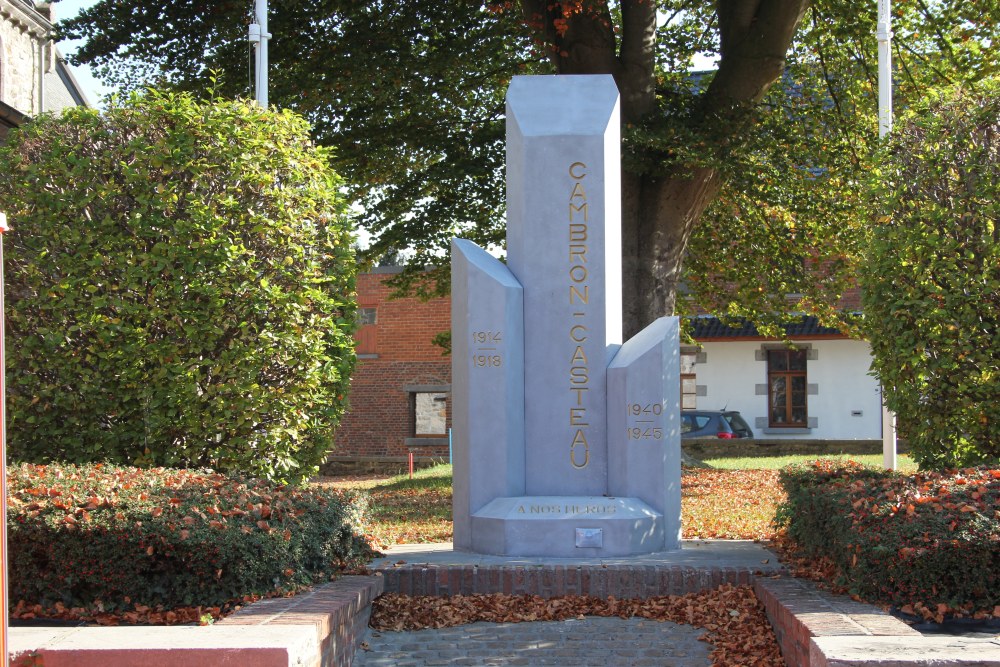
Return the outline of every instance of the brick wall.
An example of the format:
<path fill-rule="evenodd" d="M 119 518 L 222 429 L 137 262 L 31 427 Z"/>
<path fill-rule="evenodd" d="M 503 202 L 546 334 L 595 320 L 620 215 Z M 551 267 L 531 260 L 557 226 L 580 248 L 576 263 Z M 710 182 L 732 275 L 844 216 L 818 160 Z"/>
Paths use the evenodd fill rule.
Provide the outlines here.
<path fill-rule="evenodd" d="M 389 299 L 392 289 L 385 282 L 393 276 L 392 269 L 382 269 L 377 272 L 358 276 L 358 306 L 375 309 L 375 324 L 363 326 L 357 334 L 359 362 L 351 383 L 350 408 L 335 436 L 336 444 L 330 460 L 382 458 L 403 459 L 412 451 L 417 458 L 448 455 L 446 438 L 415 438 L 413 394 L 419 391 L 450 392 L 451 361 L 431 339 L 450 329 L 450 300 L 446 297 L 425 301 L 415 298 Z M 447 403 L 446 429 L 451 426 L 450 399 Z"/>

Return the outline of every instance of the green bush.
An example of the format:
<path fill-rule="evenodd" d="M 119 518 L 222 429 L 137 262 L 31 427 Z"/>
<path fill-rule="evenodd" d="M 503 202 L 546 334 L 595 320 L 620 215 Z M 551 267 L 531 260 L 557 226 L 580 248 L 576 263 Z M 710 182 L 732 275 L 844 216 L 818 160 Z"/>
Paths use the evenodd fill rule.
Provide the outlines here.
<path fill-rule="evenodd" d="M 229 477 L 216 473 L 170 469 L 141 469 L 101 465 L 73 466 L 23 464 L 10 469 L 8 519 L 10 602 L 22 600 L 48 608 L 60 603 L 65 606 L 124 612 L 138 605 L 170 609 L 195 605 L 218 606 L 245 596 L 285 593 L 328 578 L 343 568 L 357 567 L 369 561 L 373 553 L 366 538 L 359 535 L 364 519 L 364 500 L 330 490 L 278 486 L 264 481 Z"/>
<path fill-rule="evenodd" d="M 968 614 L 978 610 L 991 610 L 1000 603 L 1000 470 L 981 467 L 946 474 L 931 472 L 906 476 L 891 472 L 868 469 L 853 463 L 821 461 L 782 470 L 780 478 L 788 496 L 777 517 L 808 556 L 829 556 L 840 570 L 843 586 L 866 599 L 904 606 L 913 605 L 936 610 L 941 603 L 951 612 Z"/>
<path fill-rule="evenodd" d="M 861 275 L 866 332 L 874 353 L 873 369 L 885 388 L 886 404 L 899 416 L 900 434 L 908 441 L 921 468 L 948 468 L 1000 461 L 1000 272 L 1000 82 L 984 82 L 977 91 L 954 91 L 908 114 L 894 131 L 888 150 L 881 157 L 885 166 L 872 172 L 877 223 Z"/>
<path fill-rule="evenodd" d="M 204 467 L 285 481 L 308 478 L 327 455 L 355 361 L 353 349 L 355 260 L 336 175 L 327 167 L 327 153 L 310 142 L 306 122 L 290 113 L 266 111 L 244 101 L 197 101 L 192 96 L 150 92 L 99 111 L 76 108 L 58 118 L 44 117 L 11 134 L 7 147 L 0 147 L 0 197 L 13 230 L 7 234 L 9 445 L 12 458 L 34 462 L 108 462 L 141 466 Z"/>

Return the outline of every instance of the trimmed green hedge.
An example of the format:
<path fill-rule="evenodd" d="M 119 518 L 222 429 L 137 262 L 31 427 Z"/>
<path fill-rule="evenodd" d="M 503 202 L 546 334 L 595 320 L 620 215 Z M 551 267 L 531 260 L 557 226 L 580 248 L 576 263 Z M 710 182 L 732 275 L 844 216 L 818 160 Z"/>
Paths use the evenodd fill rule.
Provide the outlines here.
<path fill-rule="evenodd" d="M 865 333 L 872 346 L 873 370 L 883 385 L 886 405 L 898 414 L 900 434 L 911 443 L 913 459 L 924 469 L 1000 464 L 1000 373 L 996 359 L 1000 348 L 1000 86 L 1000 77 L 980 81 L 975 88 L 950 90 L 907 112 L 894 129 L 887 148 L 872 171 L 873 230 L 861 274 Z"/>
<path fill-rule="evenodd" d="M 150 91 L 111 104 L 105 111 L 75 107 L 59 117 L 44 116 L 12 132 L 0 152 L 0 199 L 13 228 L 5 237 L 7 257 L 8 450 L 14 460 L 35 462 L 112 463 L 145 467 L 208 468 L 287 482 L 309 479 L 327 458 L 346 400 L 354 364 L 355 272 L 351 227 L 339 189 L 341 181 L 328 165 L 329 151 L 313 144 L 306 121 L 290 112 L 261 109 L 250 101 L 198 100 L 189 95 Z"/>
<path fill-rule="evenodd" d="M 843 586 L 866 599 L 904 606 L 917 603 L 931 609 L 943 603 L 949 612 L 967 614 L 979 610 L 991 610 L 1000 603 L 1000 469 L 972 468 L 950 473 L 922 473 L 907 475 L 866 468 L 858 464 L 819 461 L 782 470 L 780 479 L 789 497 L 778 513 L 778 522 L 786 526 L 790 537 L 810 556 L 829 556 L 839 568 Z"/>
<path fill-rule="evenodd" d="M 283 594 L 329 578 L 344 568 L 355 568 L 368 562 L 374 553 L 366 538 L 359 534 L 365 508 L 361 499 L 331 490 L 286 487 L 259 480 L 245 479 L 210 472 L 158 468 L 147 470 L 106 465 L 68 466 L 22 464 L 9 470 L 8 524 L 10 603 L 22 600 L 48 608 L 60 603 L 68 607 L 124 611 L 138 605 L 168 609 L 196 605 L 217 606 L 249 596 Z"/>

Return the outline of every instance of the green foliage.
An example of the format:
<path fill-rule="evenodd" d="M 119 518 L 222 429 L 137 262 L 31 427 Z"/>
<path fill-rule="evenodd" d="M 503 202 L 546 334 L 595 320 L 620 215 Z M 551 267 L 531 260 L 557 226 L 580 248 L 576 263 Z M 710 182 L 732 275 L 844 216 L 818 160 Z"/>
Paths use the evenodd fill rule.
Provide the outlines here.
<path fill-rule="evenodd" d="M 242 101 L 199 102 L 190 96 L 148 92 L 111 105 L 105 113 L 75 108 L 59 118 L 45 117 L 12 134 L 0 153 L 0 195 L 14 231 L 7 235 L 9 452 L 16 461 L 108 462 L 144 466 L 204 467 L 287 481 L 309 478 L 325 458 L 340 416 L 355 360 L 353 349 L 355 264 L 337 176 L 327 166 L 328 152 L 311 144 L 306 123 L 291 113 L 265 111 Z"/>
<path fill-rule="evenodd" d="M 881 168 L 872 171 L 876 222 L 861 278 L 864 289 L 865 327 L 874 352 L 873 369 L 885 388 L 886 403 L 899 417 L 900 428 L 921 468 L 941 468 L 1000 461 L 1000 370 L 996 362 L 1000 343 L 1000 125 L 1000 81 L 982 82 L 975 90 L 955 90 L 912 112 L 895 129 Z"/>
<path fill-rule="evenodd" d="M 282 487 L 264 481 L 205 472 L 158 468 L 149 470 L 114 466 L 22 465 L 10 469 L 8 518 L 11 602 L 22 600 L 48 608 L 57 605 L 124 612 L 138 606 L 158 607 L 219 606 L 246 597 L 286 593 L 328 579 L 342 569 L 363 565 L 374 555 L 366 539 L 359 536 L 366 506 L 353 496 L 330 490 Z"/>
<path fill-rule="evenodd" d="M 624 191 L 643 203 L 622 213 L 627 224 L 636 210 L 655 211 L 642 225 L 662 231 L 685 225 L 674 237 L 682 247 L 647 273 L 679 279 L 682 257 L 693 302 L 719 315 L 752 316 L 763 329 L 789 308 L 786 293 L 804 295 L 796 310 L 818 314 L 827 324 L 849 326 L 835 311 L 836 301 L 854 275 L 863 237 L 850 207 L 876 130 L 876 7 L 840 0 L 738 8 L 731 3 L 655 0 L 659 19 L 652 40 L 640 16 L 649 3 L 578 0 L 434 3 L 412 0 L 391 3 L 303 0 L 285 5 L 270 17 L 271 101 L 304 114 L 313 123 L 319 143 L 336 147 L 335 165 L 364 206 L 360 222 L 374 236 L 369 260 L 393 249 L 412 249 L 411 265 L 396 284 L 421 293 L 447 292 L 447 269 L 423 273 L 429 263 L 445 268 L 450 237 L 458 235 L 484 245 L 502 245 L 504 236 L 503 93 L 512 75 L 538 73 L 615 73 L 622 95 Z M 132 88 L 163 80 L 190 90 L 203 86 L 209 70 L 223 71 L 226 92 L 245 94 L 247 3 L 215 3 L 209 8 L 171 0 L 101 1 L 61 26 L 67 36 L 85 40 L 76 60 L 98 66 L 111 84 Z M 910 105 L 938 85 L 979 80 L 998 68 L 998 1 L 944 0 L 893 5 L 896 104 Z M 712 107 L 712 72 L 695 86 L 688 70 L 697 54 L 739 61 L 747 51 L 763 56 L 754 62 L 731 62 L 744 76 L 774 62 L 780 48 L 788 72 L 762 101 Z M 769 11 L 752 22 L 761 27 L 804 11 L 791 46 L 768 44 L 756 29 L 742 46 L 723 51 L 721 30 L 744 12 Z M 655 193 L 663 183 L 680 183 L 717 201 L 703 216 L 698 204 L 671 219 Z M 703 178 L 687 179 L 700 166 L 717 170 L 721 184 L 717 197 Z M 627 268 L 638 255 L 638 242 L 625 250 Z M 654 103 L 636 102 L 655 89 Z"/>
<path fill-rule="evenodd" d="M 906 476 L 843 462 L 819 461 L 784 469 L 780 480 L 787 493 L 787 502 L 780 508 L 778 520 L 786 525 L 790 536 L 808 555 L 830 557 L 840 570 L 841 582 L 854 593 L 873 601 L 937 609 L 939 604 L 954 614 L 989 610 L 1000 603 L 1000 573 L 995 566 L 1000 556 L 1000 469 L 972 468 L 947 474 L 931 473 Z"/>

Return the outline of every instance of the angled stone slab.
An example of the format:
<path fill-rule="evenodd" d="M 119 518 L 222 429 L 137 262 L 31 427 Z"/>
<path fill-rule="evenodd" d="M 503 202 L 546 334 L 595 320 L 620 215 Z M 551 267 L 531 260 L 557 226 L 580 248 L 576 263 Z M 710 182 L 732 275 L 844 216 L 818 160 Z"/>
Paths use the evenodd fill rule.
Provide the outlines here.
<path fill-rule="evenodd" d="M 601 495 L 606 492 L 607 472 L 605 369 L 621 341 L 620 141 L 618 92 L 611 76 L 515 76 L 507 92 L 507 247 L 509 268 L 524 287 L 525 375 L 526 493 L 533 495 Z"/>
<path fill-rule="evenodd" d="M 608 448 L 609 454 L 608 495 L 640 498 L 663 517 L 662 549 L 668 550 L 680 548 L 681 476 L 679 318 L 663 317 L 650 324 L 621 347 L 608 369 Z"/>
<path fill-rule="evenodd" d="M 473 550 L 479 553 L 516 556 L 542 556 L 572 558 L 626 556 L 662 550 L 661 515 L 637 498 L 614 498 L 603 496 L 561 496 L 526 496 L 497 498 L 473 514 Z"/>
<path fill-rule="evenodd" d="M 452 243 L 452 340 L 453 508 L 455 549 L 472 549 L 471 514 L 498 496 L 523 495 L 525 472 L 524 420 L 523 293 L 521 285 L 505 265 L 470 241 L 455 238 Z"/>

